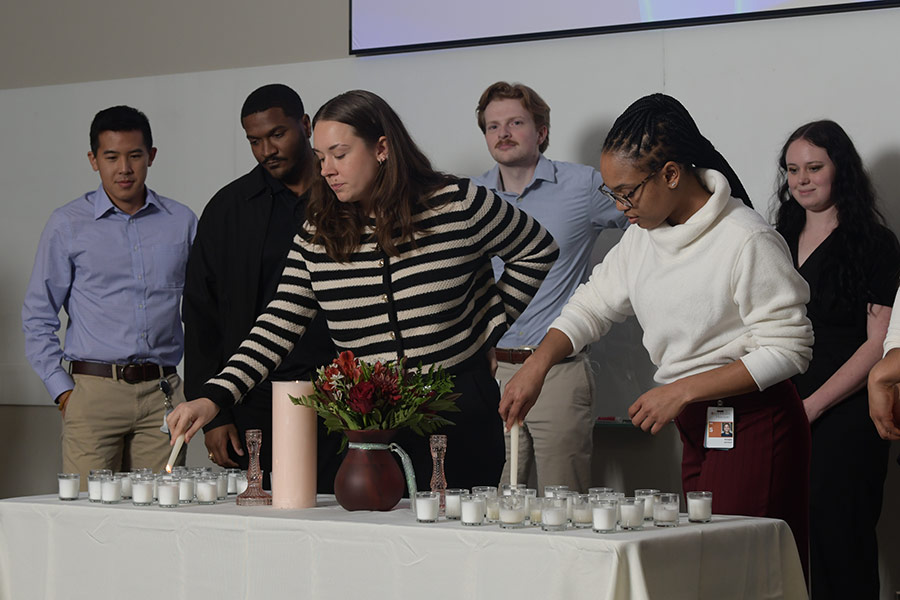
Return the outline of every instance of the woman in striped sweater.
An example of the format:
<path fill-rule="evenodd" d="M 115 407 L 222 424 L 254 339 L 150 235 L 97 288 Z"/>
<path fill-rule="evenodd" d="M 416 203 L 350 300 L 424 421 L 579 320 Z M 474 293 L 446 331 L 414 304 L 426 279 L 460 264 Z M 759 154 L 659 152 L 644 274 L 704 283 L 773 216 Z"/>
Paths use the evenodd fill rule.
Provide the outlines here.
<path fill-rule="evenodd" d="M 480 187 L 435 171 L 390 106 L 376 94 L 358 90 L 341 94 L 324 105 L 314 117 L 314 149 L 319 159 L 322 178 L 312 187 L 306 222 L 294 240 L 277 294 L 222 372 L 203 386 L 203 397 L 180 405 L 168 418 L 173 437 L 185 432 L 187 441 L 224 406 L 237 401 L 279 363 L 299 339 L 316 312 L 323 312 L 338 351 L 348 350 L 367 361 L 407 359 L 409 365 L 440 365 L 453 373 L 461 412 L 450 416 L 457 425 L 446 428 L 449 449 L 445 466 L 448 484 L 460 487 L 498 483 L 504 460 L 502 425 L 498 413 L 499 391 L 491 373 L 488 354 L 507 327 L 524 310 L 557 256 L 557 246 L 548 232 L 532 218 Z M 401 440 L 413 457 L 419 485 L 427 485 L 432 471 L 426 440 L 409 437 Z M 502 258 L 507 267 L 499 282 L 493 279 L 490 257 L 496 255 Z"/>

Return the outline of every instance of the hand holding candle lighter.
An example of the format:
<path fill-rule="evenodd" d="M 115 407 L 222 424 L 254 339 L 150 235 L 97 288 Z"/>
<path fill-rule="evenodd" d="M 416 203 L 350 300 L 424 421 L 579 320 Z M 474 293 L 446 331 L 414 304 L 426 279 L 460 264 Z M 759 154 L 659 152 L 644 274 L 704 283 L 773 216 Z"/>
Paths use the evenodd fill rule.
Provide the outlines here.
<path fill-rule="evenodd" d="M 166 473 L 172 473 L 173 468 L 176 460 L 181 450 L 185 440 L 185 435 L 180 433 L 174 441 L 173 447 L 167 462 L 166 467 Z"/>
<path fill-rule="evenodd" d="M 184 438 L 183 442 L 189 442 L 198 431 L 218 414 L 219 408 L 213 401 L 207 398 L 199 398 L 178 404 L 166 419 L 172 438 L 177 441 L 178 437 Z"/>

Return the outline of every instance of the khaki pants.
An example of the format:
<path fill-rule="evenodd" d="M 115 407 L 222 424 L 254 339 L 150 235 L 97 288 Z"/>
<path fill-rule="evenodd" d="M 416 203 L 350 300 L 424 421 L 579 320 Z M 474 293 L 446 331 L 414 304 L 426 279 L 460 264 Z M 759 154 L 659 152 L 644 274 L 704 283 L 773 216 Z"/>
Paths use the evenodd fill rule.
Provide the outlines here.
<path fill-rule="evenodd" d="M 571 490 L 586 493 L 591 484 L 591 465 L 593 422 L 592 399 L 593 379 L 587 358 L 579 354 L 574 360 L 555 365 L 549 372 L 538 400 L 526 417 L 520 432 L 517 482 L 527 483 L 532 466 L 536 467 L 538 492 L 541 496 L 544 485 L 568 485 Z M 522 365 L 500 362 L 496 375 L 500 384 L 501 393 L 505 385 Z M 506 459 L 501 482 L 509 482 L 510 470 L 509 458 L 510 438 L 506 432 Z"/>
<path fill-rule="evenodd" d="M 62 435 L 62 456 L 63 472 L 80 473 L 82 490 L 86 490 L 88 472 L 93 469 L 110 469 L 114 471 L 128 471 L 140 468 L 151 468 L 156 473 L 164 468 L 170 452 L 169 435 L 160 430 L 165 414 L 165 398 L 156 381 L 129 384 L 120 380 L 87 375 L 74 375 L 75 386 L 67 402 Z M 173 391 L 172 402 L 173 406 L 184 400 L 182 381 L 176 373 L 167 377 Z M 186 445 L 178 458 L 178 464 L 184 464 Z"/>

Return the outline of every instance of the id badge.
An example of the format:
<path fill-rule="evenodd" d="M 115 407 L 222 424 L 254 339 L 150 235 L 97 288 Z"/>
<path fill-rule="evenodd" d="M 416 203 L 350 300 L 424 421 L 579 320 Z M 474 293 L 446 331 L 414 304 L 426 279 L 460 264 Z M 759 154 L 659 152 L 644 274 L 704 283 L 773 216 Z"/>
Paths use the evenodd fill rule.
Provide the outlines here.
<path fill-rule="evenodd" d="M 732 407 L 710 406 L 707 410 L 707 417 L 704 447 L 710 449 L 721 449 L 728 450 L 734 447 L 736 434 L 735 430 L 734 415 L 734 410 Z"/>

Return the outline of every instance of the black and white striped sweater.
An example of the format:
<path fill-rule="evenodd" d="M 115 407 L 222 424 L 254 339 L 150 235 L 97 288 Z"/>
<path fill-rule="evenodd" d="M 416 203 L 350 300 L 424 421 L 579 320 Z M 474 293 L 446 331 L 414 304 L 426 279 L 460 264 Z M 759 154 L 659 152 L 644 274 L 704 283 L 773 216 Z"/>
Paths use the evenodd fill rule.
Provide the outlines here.
<path fill-rule="evenodd" d="M 435 364 L 449 369 L 485 352 L 495 344 L 510 323 L 522 313 L 556 259 L 559 249 L 549 233 L 534 219 L 492 193 L 463 179 L 435 193 L 434 209 L 421 208 L 413 218 L 427 230 L 416 238 L 416 248 L 406 241 L 398 246 L 401 256 L 387 256 L 369 236 L 344 264 L 328 257 L 323 246 L 310 243 L 310 224 L 295 238 L 276 294 L 223 371 L 204 385 L 202 394 L 223 407 L 236 401 L 274 369 L 297 342 L 318 310 L 323 312 L 338 352 L 348 349 L 361 359 L 387 361 L 405 356 L 410 366 Z M 494 255 L 501 257 L 506 266 L 503 276 L 495 283 L 489 258 Z"/>

